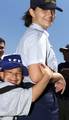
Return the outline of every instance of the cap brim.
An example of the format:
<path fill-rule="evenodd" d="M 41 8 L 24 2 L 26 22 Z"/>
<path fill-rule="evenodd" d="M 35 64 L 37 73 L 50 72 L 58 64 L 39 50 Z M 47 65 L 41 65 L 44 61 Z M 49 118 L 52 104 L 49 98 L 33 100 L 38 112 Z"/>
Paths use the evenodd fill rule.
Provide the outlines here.
<path fill-rule="evenodd" d="M 67 48 L 60 48 L 60 50 L 59 48 L 60 52 L 62 52 L 69 51 L 69 49 Z"/>
<path fill-rule="evenodd" d="M 61 12 L 63 12 L 63 9 L 60 8 L 56 6 L 56 8 L 55 9 Z"/>
<path fill-rule="evenodd" d="M 45 6 L 45 3 L 42 7 L 42 5 L 38 6 L 41 7 L 43 9 L 52 9 L 50 10 L 54 9 L 59 10 L 57 11 L 64 12 L 62 11 L 64 10 L 59 7 L 55 5 L 57 4 L 51 4 L 53 3 L 49 4 L 51 3 L 47 4 Z"/>
<path fill-rule="evenodd" d="M 12 63 L 4 61 L 3 60 L 2 65 L 4 70 L 7 70 L 19 67 L 21 66 L 17 63 L 12 62 Z"/>

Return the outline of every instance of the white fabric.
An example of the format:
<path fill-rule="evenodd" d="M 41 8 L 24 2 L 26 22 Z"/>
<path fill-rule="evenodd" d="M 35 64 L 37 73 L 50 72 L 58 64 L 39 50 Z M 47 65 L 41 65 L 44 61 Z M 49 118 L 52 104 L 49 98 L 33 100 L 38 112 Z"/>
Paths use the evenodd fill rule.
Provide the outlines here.
<path fill-rule="evenodd" d="M 54 51 L 53 52 L 52 46 L 51 46 L 48 38 L 49 36 L 48 32 L 40 27 L 40 26 L 36 24 L 32 24 L 28 29 L 21 40 L 20 39 L 20 43 L 18 45 L 16 52 L 17 53 L 21 55 L 23 63 L 25 66 L 28 66 L 34 63 L 35 64 L 37 63 L 41 63 L 45 64 L 46 62 L 46 57 L 47 59 L 47 65 L 52 69 L 55 71 L 57 71 L 57 62 Z"/>
<path fill-rule="evenodd" d="M 13 120 L 13 117 L 0 117 L 0 120 Z"/>
<path fill-rule="evenodd" d="M 31 105 L 32 101 L 32 88 L 26 89 L 21 88 L 18 88 L 14 89 L 2 94 L 0 94 L 0 116 L 10 117 L 6 120 L 11 120 L 9 119 L 13 117 L 11 116 L 20 115 L 28 115 Z M 6 82 L 0 82 L 0 88 L 2 88 L 9 85 L 9 86 L 13 84 Z M 0 118 L 0 119 L 4 119 L 5 118 Z"/>

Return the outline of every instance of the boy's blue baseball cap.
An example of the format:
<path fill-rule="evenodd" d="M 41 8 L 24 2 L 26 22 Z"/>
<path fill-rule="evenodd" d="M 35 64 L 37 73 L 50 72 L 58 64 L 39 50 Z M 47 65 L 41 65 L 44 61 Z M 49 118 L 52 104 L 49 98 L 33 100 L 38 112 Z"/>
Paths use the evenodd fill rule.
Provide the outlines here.
<path fill-rule="evenodd" d="M 28 76 L 28 71 L 26 67 L 22 64 L 22 61 L 20 55 L 16 54 L 12 54 L 14 55 L 10 55 L 4 56 L 3 60 L 2 60 L 0 65 L 1 69 L 1 71 L 5 70 L 9 70 L 15 68 L 21 67 L 22 68 L 22 72 L 23 76 Z"/>
<path fill-rule="evenodd" d="M 56 0 L 30 0 L 30 7 L 33 8 L 39 7 L 43 9 L 55 9 L 60 11 L 61 13 L 63 10 L 61 8 L 56 5 Z"/>

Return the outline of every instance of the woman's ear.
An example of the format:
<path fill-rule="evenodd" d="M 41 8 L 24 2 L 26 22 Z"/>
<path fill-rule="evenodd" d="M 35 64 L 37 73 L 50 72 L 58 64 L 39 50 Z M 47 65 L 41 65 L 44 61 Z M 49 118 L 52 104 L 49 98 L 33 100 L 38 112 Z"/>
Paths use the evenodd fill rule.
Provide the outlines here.
<path fill-rule="evenodd" d="M 31 8 L 30 7 L 29 12 L 32 17 L 35 17 L 35 14 L 33 9 Z"/>

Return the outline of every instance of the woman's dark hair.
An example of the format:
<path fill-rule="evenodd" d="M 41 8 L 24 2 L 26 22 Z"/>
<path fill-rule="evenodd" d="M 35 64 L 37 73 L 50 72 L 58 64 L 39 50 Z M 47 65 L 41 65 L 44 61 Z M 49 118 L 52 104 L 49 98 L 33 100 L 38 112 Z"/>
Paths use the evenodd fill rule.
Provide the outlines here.
<path fill-rule="evenodd" d="M 29 12 L 29 10 L 24 14 L 26 15 L 22 16 L 22 20 L 24 20 L 24 24 L 27 28 L 28 27 L 32 24 L 32 17 Z"/>

